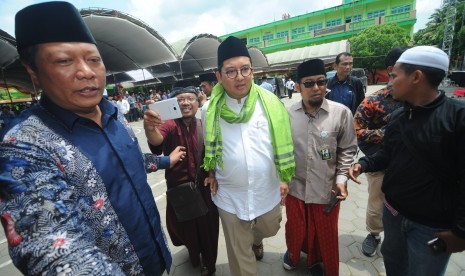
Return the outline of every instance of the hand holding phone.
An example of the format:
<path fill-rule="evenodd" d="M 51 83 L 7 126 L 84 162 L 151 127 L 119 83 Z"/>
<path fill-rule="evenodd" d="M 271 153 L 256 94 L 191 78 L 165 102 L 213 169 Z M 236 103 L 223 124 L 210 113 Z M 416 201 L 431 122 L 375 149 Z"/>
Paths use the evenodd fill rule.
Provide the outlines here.
<path fill-rule="evenodd" d="M 331 211 L 335 206 L 338 202 L 339 204 L 340 199 L 338 198 L 337 197 L 341 195 L 340 191 L 338 190 L 337 194 L 333 195 L 333 196 L 330 201 L 327 205 L 323 211 L 323 212 L 327 214 L 331 212 Z"/>

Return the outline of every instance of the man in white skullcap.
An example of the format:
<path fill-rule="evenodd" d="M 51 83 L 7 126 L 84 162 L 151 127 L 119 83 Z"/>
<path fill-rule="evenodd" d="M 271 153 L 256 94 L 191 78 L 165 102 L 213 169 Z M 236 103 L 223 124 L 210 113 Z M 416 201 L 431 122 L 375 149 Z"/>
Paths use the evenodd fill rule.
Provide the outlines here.
<path fill-rule="evenodd" d="M 349 172 L 351 179 L 359 183 L 358 176 L 363 172 L 386 170 L 382 188 L 385 195 L 383 218 L 385 240 L 381 247 L 387 275 L 444 275 L 451 253 L 465 251 L 465 103 L 446 97 L 443 91 L 437 89 L 448 70 L 449 58 L 443 51 L 431 46 L 418 46 L 407 50 L 401 55 L 390 74 L 394 99 L 404 101 L 405 105 L 394 112 L 390 121 L 386 128 L 383 147 L 376 154 L 362 158 L 352 166 Z"/>

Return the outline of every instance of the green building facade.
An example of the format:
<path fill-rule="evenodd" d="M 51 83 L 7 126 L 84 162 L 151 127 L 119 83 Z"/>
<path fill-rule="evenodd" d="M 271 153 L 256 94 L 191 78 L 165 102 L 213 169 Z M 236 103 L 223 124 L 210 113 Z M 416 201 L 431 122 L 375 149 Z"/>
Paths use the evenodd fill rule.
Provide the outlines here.
<path fill-rule="evenodd" d="M 416 0 L 343 0 L 341 5 L 293 17 L 282 16 L 284 19 L 222 36 L 219 38 L 224 39 L 232 35 L 244 40 L 248 46 L 254 46 L 262 50 L 265 54 L 280 51 L 302 47 L 310 46 L 348 39 L 368 27 L 383 24 L 395 24 L 403 28 L 407 34 L 413 37 L 413 28 L 416 21 Z"/>

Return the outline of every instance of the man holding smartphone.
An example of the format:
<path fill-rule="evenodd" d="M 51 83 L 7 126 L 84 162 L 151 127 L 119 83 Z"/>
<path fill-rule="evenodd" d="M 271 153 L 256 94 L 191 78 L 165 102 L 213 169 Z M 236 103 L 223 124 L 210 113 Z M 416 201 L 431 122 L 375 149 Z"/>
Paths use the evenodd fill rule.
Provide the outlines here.
<path fill-rule="evenodd" d="M 438 90 L 438 86 L 445 76 L 449 66 L 449 57 L 441 50 L 431 46 L 418 46 L 407 50 L 401 55 L 390 74 L 394 99 L 405 102 L 405 106 L 394 112 L 386 129 L 382 148 L 373 155 L 362 158 L 348 170 L 350 178 L 359 184 L 357 177 L 363 172 L 386 170 L 382 186 L 385 197 L 383 213 L 383 222 L 385 239 L 381 247 L 387 274 L 392 275 L 444 275 L 451 253 L 464 251 L 465 245 L 465 103 L 446 97 L 443 91 Z M 435 236 L 440 240 L 434 241 Z"/>
<path fill-rule="evenodd" d="M 172 98 L 177 99 L 183 117 L 172 120 L 168 120 L 162 123 L 160 116 L 153 109 L 145 112 L 145 129 L 151 151 L 160 155 L 162 151 L 165 155 L 180 145 L 185 151 L 185 158 L 180 159 L 179 163 L 166 170 L 165 176 L 168 190 L 173 189 L 187 182 L 197 182 L 203 184 L 207 175 L 205 171 L 199 168 L 203 152 L 200 146 L 204 143 L 202 132 L 202 121 L 195 116 L 199 107 L 198 92 L 191 82 L 183 81 L 177 81 L 172 90 Z M 210 196 L 210 188 L 203 185 L 196 186 L 201 192 L 208 211 L 205 215 L 185 221 L 177 219 L 175 210 L 171 201 L 167 199 L 166 218 L 167 229 L 173 245 L 178 246 L 185 245 L 188 250 L 191 263 L 193 267 L 200 266 L 202 276 L 214 275 L 218 249 L 219 223 L 218 211 Z"/>

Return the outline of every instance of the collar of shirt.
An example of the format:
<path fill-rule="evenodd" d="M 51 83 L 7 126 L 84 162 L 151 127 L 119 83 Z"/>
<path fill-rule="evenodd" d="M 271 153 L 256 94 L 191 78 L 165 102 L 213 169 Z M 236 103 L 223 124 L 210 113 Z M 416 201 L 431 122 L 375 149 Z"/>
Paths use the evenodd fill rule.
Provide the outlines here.
<path fill-rule="evenodd" d="M 241 102 L 239 104 L 237 99 L 232 98 L 226 94 L 226 105 L 233 111 L 238 114 L 239 114 L 244 104 L 248 97 L 248 93 L 245 97 L 241 98 Z"/>
<path fill-rule="evenodd" d="M 41 106 L 55 117 L 58 121 L 62 122 L 65 127 L 70 131 L 72 130 L 75 124 L 78 120 L 83 118 L 70 111 L 59 106 L 54 103 L 44 94 L 43 94 L 40 100 L 40 106 Z M 117 107 L 104 98 L 103 97 L 99 104 L 98 104 L 102 112 L 102 125 L 106 125 L 106 123 L 110 117 L 117 119 Z"/>
<path fill-rule="evenodd" d="M 323 101 L 320 107 L 320 110 L 324 110 L 326 112 L 330 111 L 329 110 L 329 106 L 327 100 L 328 99 L 323 98 Z M 301 104 L 295 104 L 292 106 L 290 107 L 292 108 L 296 111 L 300 110 L 305 113 L 304 106 L 303 102 L 299 103 Z"/>

